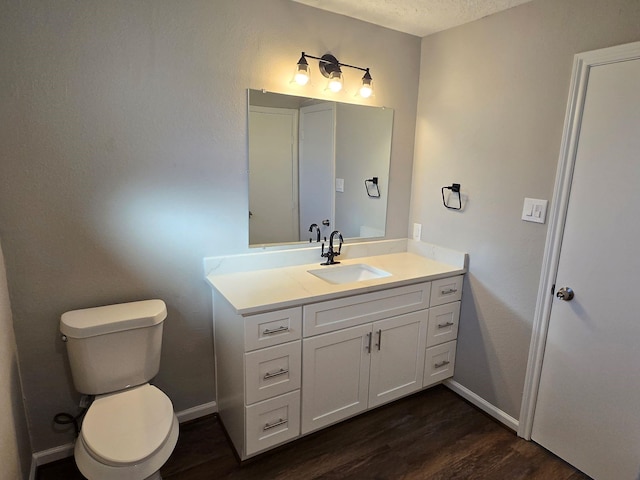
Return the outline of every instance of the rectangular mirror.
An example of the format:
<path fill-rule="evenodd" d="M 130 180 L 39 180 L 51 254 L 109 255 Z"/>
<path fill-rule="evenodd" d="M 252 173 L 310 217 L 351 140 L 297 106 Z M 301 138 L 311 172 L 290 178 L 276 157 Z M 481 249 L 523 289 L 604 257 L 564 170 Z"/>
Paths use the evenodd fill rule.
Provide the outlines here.
<path fill-rule="evenodd" d="M 366 238 L 383 237 L 385 232 L 389 169 L 393 119 L 393 109 L 343 103 L 254 90 L 248 90 L 249 160 L 249 246 L 317 241 L 317 230 L 309 231 L 312 224 L 319 225 L 322 240 L 334 230 L 339 230 L 345 238 Z"/>

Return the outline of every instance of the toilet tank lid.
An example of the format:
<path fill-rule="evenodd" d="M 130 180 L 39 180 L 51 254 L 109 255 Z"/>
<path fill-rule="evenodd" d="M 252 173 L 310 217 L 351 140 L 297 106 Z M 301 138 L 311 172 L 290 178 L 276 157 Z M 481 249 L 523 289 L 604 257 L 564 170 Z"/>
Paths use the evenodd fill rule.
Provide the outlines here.
<path fill-rule="evenodd" d="M 153 326 L 162 322 L 167 316 L 166 304 L 161 300 L 156 299 L 88 308 L 66 312 L 61 316 L 60 327 L 61 333 L 71 338 L 84 338 L 131 329 Z"/>

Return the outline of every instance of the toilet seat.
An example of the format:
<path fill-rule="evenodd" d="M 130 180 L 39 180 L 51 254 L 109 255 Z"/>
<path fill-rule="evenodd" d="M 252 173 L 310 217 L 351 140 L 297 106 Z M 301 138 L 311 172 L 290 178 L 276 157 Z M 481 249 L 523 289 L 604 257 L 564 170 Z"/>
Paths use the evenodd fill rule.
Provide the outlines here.
<path fill-rule="evenodd" d="M 172 429 L 174 418 L 173 406 L 169 398 L 157 388 L 148 383 L 122 392 L 110 394 L 96 398 L 85 416 L 82 426 L 82 440 L 88 452 L 97 460 L 111 466 L 126 466 L 140 463 L 154 454 L 163 446 Z"/>

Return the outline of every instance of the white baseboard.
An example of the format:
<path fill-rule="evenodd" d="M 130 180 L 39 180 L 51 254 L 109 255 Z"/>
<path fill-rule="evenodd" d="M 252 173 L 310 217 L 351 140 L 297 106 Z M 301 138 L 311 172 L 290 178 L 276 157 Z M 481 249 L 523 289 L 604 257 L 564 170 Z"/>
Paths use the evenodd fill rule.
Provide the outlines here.
<path fill-rule="evenodd" d="M 218 412 L 216 401 L 212 401 L 205 404 L 200 405 L 175 413 L 180 423 L 182 423 L 199 418 Z"/>
<path fill-rule="evenodd" d="M 37 467 L 42 465 L 73 456 L 74 448 L 74 443 L 69 443 L 45 450 L 33 453 L 32 458 L 29 480 L 35 480 Z M 179 422 L 182 423 L 212 414 L 217 412 L 217 405 L 215 401 L 200 405 L 176 413 Z"/>
<path fill-rule="evenodd" d="M 516 432 L 518 431 L 519 425 L 519 421 L 498 408 L 473 392 L 452 379 L 444 380 L 443 384 L 478 408 Z"/>

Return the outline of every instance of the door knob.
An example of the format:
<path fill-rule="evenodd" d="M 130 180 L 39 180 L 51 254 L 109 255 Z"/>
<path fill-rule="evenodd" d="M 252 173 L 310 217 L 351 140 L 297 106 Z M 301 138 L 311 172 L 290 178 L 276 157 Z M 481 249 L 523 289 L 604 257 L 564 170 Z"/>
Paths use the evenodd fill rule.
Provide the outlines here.
<path fill-rule="evenodd" d="M 574 291 L 569 287 L 561 287 L 556 294 L 557 298 L 559 298 L 565 301 L 571 301 L 574 297 Z"/>

